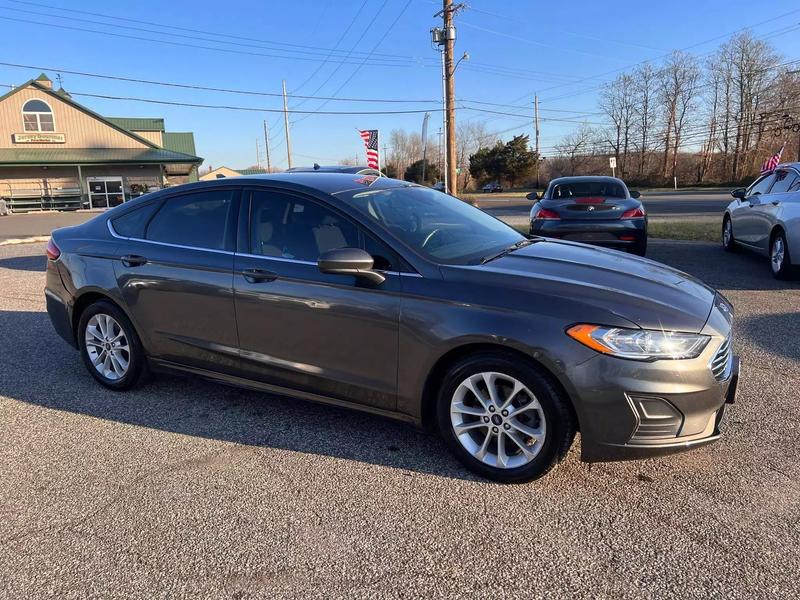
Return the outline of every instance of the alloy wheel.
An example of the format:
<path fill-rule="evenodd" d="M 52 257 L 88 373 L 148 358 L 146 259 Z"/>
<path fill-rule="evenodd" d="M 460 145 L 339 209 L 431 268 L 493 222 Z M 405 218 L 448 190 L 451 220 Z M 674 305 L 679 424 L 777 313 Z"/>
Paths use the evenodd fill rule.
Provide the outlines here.
<path fill-rule="evenodd" d="M 129 343 L 124 331 L 118 322 L 111 316 L 103 313 L 99 313 L 92 316 L 86 324 L 84 340 L 87 354 L 92 364 L 98 373 L 109 380 L 116 381 L 124 377 L 129 370 L 131 357 Z"/>
<path fill-rule="evenodd" d="M 725 246 L 729 246 L 731 242 L 732 234 L 732 226 L 729 218 L 725 223 L 723 230 L 723 242 Z"/>
<path fill-rule="evenodd" d="M 504 469 L 512 469 L 526 465 L 539 454 L 546 438 L 546 419 L 540 403 L 535 396 L 522 382 L 506 374 L 495 372 L 482 372 L 467 377 L 456 388 L 450 403 L 450 417 L 453 430 L 460 444 L 476 459 L 489 466 Z"/>
<path fill-rule="evenodd" d="M 778 273 L 781 271 L 785 257 L 785 249 L 783 237 L 779 236 L 773 241 L 771 256 L 771 263 L 773 272 Z"/>

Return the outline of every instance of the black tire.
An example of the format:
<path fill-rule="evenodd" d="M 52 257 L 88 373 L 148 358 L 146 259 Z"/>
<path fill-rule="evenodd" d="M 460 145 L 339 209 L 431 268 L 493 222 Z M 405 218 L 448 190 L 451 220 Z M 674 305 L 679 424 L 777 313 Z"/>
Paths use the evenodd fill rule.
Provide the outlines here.
<path fill-rule="evenodd" d="M 576 425 L 567 399 L 546 373 L 532 363 L 527 364 L 516 356 L 500 352 L 485 352 L 469 356 L 461 360 L 448 371 L 441 384 L 437 400 L 437 419 L 441 434 L 450 450 L 462 464 L 475 473 L 492 480 L 504 483 L 522 483 L 542 477 L 566 456 L 574 438 Z M 545 438 L 536 456 L 528 463 L 515 468 L 503 468 L 489 465 L 474 457 L 460 442 L 453 428 L 450 415 L 451 400 L 460 384 L 468 377 L 483 372 L 493 372 L 513 377 L 523 384 L 534 394 L 540 405 L 546 421 Z"/>
<path fill-rule="evenodd" d="M 121 309 L 109 301 L 100 300 L 87 307 L 80 316 L 76 336 L 82 359 L 89 373 L 102 385 L 113 390 L 125 390 L 134 387 L 142 381 L 146 372 L 146 358 L 139 337 L 130 321 Z M 103 375 L 95 367 L 89 354 L 86 341 L 86 330 L 91 318 L 97 315 L 108 315 L 118 324 L 128 342 L 128 367 L 123 376 L 116 379 L 112 379 Z"/>
<path fill-rule="evenodd" d="M 783 280 L 792 278 L 794 274 L 794 269 L 789 252 L 785 234 L 782 230 L 776 230 L 771 237 L 769 248 L 769 255 L 771 268 L 773 275 L 776 279 Z M 779 265 L 776 262 L 774 254 L 779 245 L 783 247 L 783 257 Z"/>
<path fill-rule="evenodd" d="M 724 250 L 728 252 L 734 252 L 738 250 L 738 246 L 736 243 L 734 238 L 731 219 L 729 215 L 725 215 L 723 221 L 721 237 Z M 726 237 L 726 228 L 730 228 L 729 233 Z"/>
<path fill-rule="evenodd" d="M 648 242 L 646 236 L 635 243 L 631 248 L 632 253 L 642 257 L 646 256 Z"/>

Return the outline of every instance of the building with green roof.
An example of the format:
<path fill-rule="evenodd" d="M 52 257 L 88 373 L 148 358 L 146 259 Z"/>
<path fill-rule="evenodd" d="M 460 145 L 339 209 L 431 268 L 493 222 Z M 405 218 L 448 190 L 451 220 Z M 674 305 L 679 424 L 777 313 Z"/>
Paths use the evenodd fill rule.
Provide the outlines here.
<path fill-rule="evenodd" d="M 197 156 L 193 132 L 166 132 L 164 118 L 124 117 L 105 117 L 78 103 L 65 89 L 53 90 L 52 81 L 43 73 L 36 78 L 14 88 L 0 98 L 0 196 L 15 212 L 53 208 L 108 208 L 149 191 L 198 179 L 198 167 L 204 160 Z"/>

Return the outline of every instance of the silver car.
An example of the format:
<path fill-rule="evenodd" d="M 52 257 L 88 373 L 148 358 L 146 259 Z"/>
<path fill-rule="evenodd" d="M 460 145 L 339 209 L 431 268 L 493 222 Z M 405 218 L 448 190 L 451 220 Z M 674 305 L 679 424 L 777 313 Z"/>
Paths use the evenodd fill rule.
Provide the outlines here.
<path fill-rule="evenodd" d="M 722 239 L 725 250 L 734 251 L 740 246 L 756 251 L 770 258 L 773 275 L 780 280 L 790 277 L 800 262 L 800 163 L 786 163 L 777 166 L 773 171 L 762 176 L 747 188 L 734 189 L 730 194 L 736 199 L 727 206 L 723 219 Z"/>

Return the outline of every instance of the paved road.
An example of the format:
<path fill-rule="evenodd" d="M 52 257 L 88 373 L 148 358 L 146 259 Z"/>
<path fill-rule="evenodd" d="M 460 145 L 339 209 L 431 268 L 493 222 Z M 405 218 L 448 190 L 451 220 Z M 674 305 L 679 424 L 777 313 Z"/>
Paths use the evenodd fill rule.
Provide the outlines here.
<path fill-rule="evenodd" d="M 714 191 L 704 192 L 682 192 L 649 192 L 643 196 L 643 200 L 650 215 L 655 217 L 666 216 L 678 217 L 719 216 L 730 201 L 730 196 L 725 192 Z M 47 236 L 55 228 L 78 224 L 87 220 L 97 214 L 89 212 L 49 212 L 42 213 L 16 214 L 0 218 L 0 241 L 15 238 L 24 238 L 34 236 Z M 528 216 L 532 204 L 529 200 L 498 195 L 488 195 L 481 199 L 478 206 L 499 217 L 508 217 L 515 218 Z"/>
<path fill-rule="evenodd" d="M 450 458 L 440 441 L 399 424 L 366 415 L 179 378 L 161 378 L 133 393 L 113 393 L 96 386 L 73 351 L 56 336 L 44 313 L 42 245 L 0 247 L 0 549 L 0 596 L 8 598 L 54 597 L 417 597 L 421 596 L 562 597 L 790 598 L 800 586 L 800 349 L 800 282 L 782 284 L 771 280 L 765 260 L 744 254 L 727 256 L 714 244 L 653 242 L 650 256 L 683 268 L 723 289 L 738 309 L 736 349 L 745 368 L 739 402 L 727 411 L 722 441 L 691 453 L 644 461 L 586 466 L 574 451 L 545 480 L 505 487 L 472 477 Z"/>
<path fill-rule="evenodd" d="M 729 193 L 717 191 L 701 192 L 667 192 L 650 192 L 642 194 L 642 200 L 646 209 L 651 217 L 719 217 L 731 200 Z M 499 195 L 488 195 L 479 200 L 478 205 L 488 212 L 498 217 L 528 217 L 532 204 L 530 200 Z"/>

